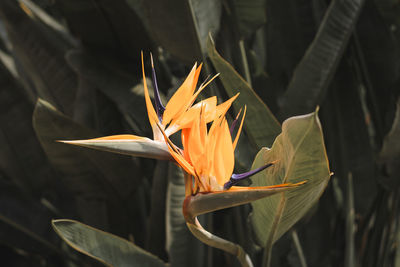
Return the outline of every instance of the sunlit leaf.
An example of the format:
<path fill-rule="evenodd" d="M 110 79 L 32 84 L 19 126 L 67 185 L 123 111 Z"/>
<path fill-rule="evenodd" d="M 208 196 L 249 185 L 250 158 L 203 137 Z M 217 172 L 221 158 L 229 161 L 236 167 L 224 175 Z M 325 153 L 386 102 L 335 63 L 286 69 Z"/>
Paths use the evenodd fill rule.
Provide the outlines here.
<path fill-rule="evenodd" d="M 308 182 L 297 189 L 286 192 L 257 201 L 252 202 L 253 212 L 251 219 L 257 241 L 261 245 L 270 249 L 273 243 L 278 239 L 304 215 L 316 202 L 323 192 L 330 178 L 330 173 L 320 124 L 316 113 L 312 113 L 307 115 L 290 118 L 283 123 L 282 132 L 276 139 L 271 149 L 263 148 L 258 154 L 253 164 L 253 169 L 261 166 L 268 162 L 277 161 L 273 166 L 265 171 L 255 175 L 251 179 L 254 187 L 269 184 L 276 184 L 289 182 L 294 183 L 305 180 Z"/>
<path fill-rule="evenodd" d="M 73 220 L 52 220 L 53 228 L 66 243 L 76 250 L 89 256 L 109 266 L 118 267 L 164 267 L 167 265 L 161 261 L 161 260 L 132 243 L 126 240 L 116 236 L 94 228 Z"/>
<path fill-rule="evenodd" d="M 269 109 L 265 104 L 248 84 L 234 69 L 230 64 L 219 55 L 215 48 L 211 39 L 209 37 L 208 44 L 208 54 L 217 72 L 219 72 L 221 81 L 228 96 L 232 97 L 239 92 L 240 94 L 236 101 L 232 104 L 236 110 L 238 110 L 245 105 L 247 105 L 247 113 L 245 123 L 245 129 L 250 139 L 257 147 L 270 146 L 272 145 L 273 141 L 280 131 L 280 125 L 279 123 Z"/>

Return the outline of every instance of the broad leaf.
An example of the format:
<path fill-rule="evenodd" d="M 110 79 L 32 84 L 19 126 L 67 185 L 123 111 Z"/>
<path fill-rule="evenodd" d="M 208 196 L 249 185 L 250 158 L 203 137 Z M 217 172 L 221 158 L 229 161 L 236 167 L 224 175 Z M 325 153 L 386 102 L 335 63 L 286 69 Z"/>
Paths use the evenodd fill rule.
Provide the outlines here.
<path fill-rule="evenodd" d="M 21 191 L 17 186 L 7 183 L 6 180 L 0 179 L 0 226 L 2 230 L 0 233 L 0 242 L 8 246 L 31 253 L 35 253 L 44 255 L 53 253 L 62 254 L 57 245 L 56 235 L 52 233 L 49 222 L 55 214 L 47 208 L 38 199 L 27 196 L 26 193 Z"/>
<path fill-rule="evenodd" d="M 126 240 L 116 236 L 91 227 L 73 220 L 61 220 L 52 220 L 53 228 L 66 243 L 76 250 L 89 256 L 111 267 L 164 267 L 167 265 L 161 261 L 161 260 L 132 243 Z"/>
<path fill-rule="evenodd" d="M 177 58 L 192 65 L 193 61 L 202 60 L 202 54 L 205 53 L 207 36 L 210 31 L 214 33 L 218 30 L 221 13 L 221 5 L 220 1 L 208 0 L 193 0 L 185 1 L 175 0 L 166 2 L 162 0 L 155 0 L 151 1 L 143 1 L 143 7 L 146 14 L 147 12 L 148 25 L 151 33 L 156 42 Z"/>
<path fill-rule="evenodd" d="M 258 186 L 291 182 L 294 183 L 305 180 L 308 182 L 305 185 L 293 190 L 263 199 L 258 201 L 252 202 L 253 212 L 251 216 L 251 220 L 258 243 L 270 249 L 273 243 L 278 239 L 304 215 L 316 202 L 323 192 L 330 178 L 330 173 L 320 124 L 316 113 L 312 113 L 307 115 L 290 118 L 283 123 L 282 132 L 276 139 L 271 149 L 263 148 L 258 154 L 253 164 L 253 169 L 261 166 L 268 162 L 277 161 L 275 165 L 252 177 L 253 186 Z"/>
<path fill-rule="evenodd" d="M 139 61 L 141 49 L 150 49 L 152 44 L 143 26 L 142 21 L 129 6 L 125 1 L 102 1 L 80 0 L 58 0 L 57 5 L 62 13 L 71 32 L 78 37 L 86 48 L 92 52 L 102 55 L 107 54 L 125 60 L 127 56 L 135 61 Z"/>
<path fill-rule="evenodd" d="M 243 0 L 236 0 L 232 1 L 236 15 L 237 21 L 239 28 L 239 30 L 243 36 L 248 37 L 253 33 L 261 26 L 266 23 L 267 19 L 266 14 L 266 0 L 255 0 L 251 1 Z"/>
<path fill-rule="evenodd" d="M 279 123 L 266 105 L 242 77 L 236 72 L 232 66 L 219 55 L 214 46 L 210 37 L 208 43 L 208 54 L 217 72 L 219 72 L 221 81 L 227 94 L 231 97 L 240 92 L 240 95 L 233 104 L 234 108 L 238 110 L 247 104 L 247 113 L 245 121 L 245 130 L 253 144 L 260 148 L 264 146 L 272 146 L 273 141 L 280 131 L 280 125 Z"/>
<path fill-rule="evenodd" d="M 29 88 L 31 94 L 33 99 L 40 97 L 51 103 L 63 112 L 69 115 L 73 114 L 73 103 L 75 98 L 76 88 L 76 76 L 66 63 L 64 56 L 65 52 L 71 48 L 71 44 L 66 41 L 51 28 L 44 24 L 40 21 L 32 18 L 19 7 L 18 2 L 7 0 L 5 1 L 0 1 L 0 16 L 5 25 L 7 31 L 7 35 L 12 43 L 13 47 L 12 49 L 17 65 L 21 66 L 21 71 L 20 76 L 26 88 Z"/>
<path fill-rule="evenodd" d="M 281 103 L 281 118 L 286 118 L 290 115 L 297 115 L 312 111 L 322 100 L 340 61 L 361 10 L 364 0 L 353 0 L 347 1 L 333 0 L 331 3 L 320 26 L 315 38 L 304 55 L 304 56 L 296 68 Z"/>
<path fill-rule="evenodd" d="M 151 134 L 151 129 L 149 125 L 147 116 L 142 116 L 147 112 L 144 99 L 144 88 L 135 75 L 124 68 L 116 61 L 102 56 L 98 56 L 94 57 L 82 51 L 76 50 L 72 50 L 67 53 L 66 58 L 68 63 L 83 80 L 85 80 L 110 98 L 116 105 L 136 134 L 140 135 Z M 150 90 L 150 96 L 153 96 L 153 90 Z M 152 83 L 148 82 L 149 86 Z"/>
<path fill-rule="evenodd" d="M 81 148 L 57 142 L 55 140 L 93 138 L 99 134 L 76 123 L 59 112 L 47 102 L 39 100 L 35 108 L 33 119 L 34 128 L 44 150 L 53 166 L 57 169 L 67 186 L 73 191 L 79 213 L 86 222 L 104 229 L 112 228 L 115 233 L 125 235 L 134 230 L 129 230 L 132 224 L 127 205 L 121 205 L 130 201 L 142 178 L 138 166 L 134 165 L 130 158 L 121 155 Z"/>

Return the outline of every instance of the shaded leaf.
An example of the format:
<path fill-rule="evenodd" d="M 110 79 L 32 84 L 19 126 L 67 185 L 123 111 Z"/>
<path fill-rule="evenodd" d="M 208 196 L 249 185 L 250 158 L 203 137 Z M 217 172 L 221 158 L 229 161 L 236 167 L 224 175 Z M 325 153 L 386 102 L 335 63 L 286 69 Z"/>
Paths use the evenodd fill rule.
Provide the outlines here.
<path fill-rule="evenodd" d="M 150 134 L 151 132 L 147 117 L 142 115 L 147 113 L 144 98 L 144 90 L 142 85 L 137 85 L 139 81 L 138 77 L 121 67 L 118 63 L 107 58 L 98 56 L 94 57 L 87 54 L 81 51 L 73 50 L 68 52 L 66 56 L 68 64 L 85 80 L 95 86 L 115 103 L 122 114 L 124 114 L 126 120 L 129 124 L 136 134 L 143 135 Z M 152 89 L 149 93 L 153 93 Z"/>
<path fill-rule="evenodd" d="M 399 142 L 400 134 L 400 97 L 397 102 L 397 107 L 395 116 L 392 127 L 390 131 L 385 138 L 383 144 L 382 148 L 379 155 L 379 161 L 381 165 L 384 169 L 384 174 L 380 178 L 381 183 L 388 189 L 392 190 L 397 188 L 400 184 L 398 179 L 400 172 L 400 146 Z"/>
<path fill-rule="evenodd" d="M 155 1 L 144 1 L 143 6 L 146 11 L 150 30 L 155 41 L 163 47 L 174 56 L 180 60 L 191 64 L 195 61 L 200 61 L 202 58 L 202 53 L 205 53 L 207 36 L 210 31 L 215 33 L 219 27 L 219 22 L 221 14 L 221 5 L 220 1 L 210 0 L 205 1 L 197 0 L 182 1 L 178 0 L 168 1 L 157 0 Z"/>
<path fill-rule="evenodd" d="M 3 180 L 6 177 L 1 177 L 0 186 L 0 226 L 2 230 L 0 233 L 0 242 L 12 247 L 26 251 L 26 252 L 42 254 L 44 256 L 48 256 L 54 254 L 62 254 L 58 247 L 57 241 L 52 233 L 49 223 L 54 214 L 36 199 L 28 196 L 14 185 L 9 184 Z"/>
<path fill-rule="evenodd" d="M 145 48 L 150 49 L 151 43 L 140 19 L 125 1 L 118 1 L 102 0 L 98 1 L 84 0 L 57 0 L 58 6 L 65 17 L 72 34 L 82 41 L 83 45 L 88 48 L 93 52 L 111 54 L 118 57 L 122 60 L 126 61 L 126 55 L 138 63 L 140 56 L 140 51 Z"/>
<path fill-rule="evenodd" d="M 282 126 L 282 132 L 276 139 L 271 149 L 263 148 L 258 154 L 253 164 L 252 168 L 256 168 L 273 161 L 278 160 L 275 165 L 256 175 L 251 178 L 254 186 L 260 186 L 268 184 L 276 184 L 289 182 L 294 183 L 305 180 L 308 182 L 304 185 L 297 189 L 257 201 L 252 202 L 253 212 L 251 216 L 251 220 L 258 243 L 266 247 L 267 251 L 271 249 L 273 243 L 278 239 L 291 227 L 312 207 L 322 194 L 329 180 L 330 175 L 321 128 L 316 112 L 310 114 L 291 118 L 285 121 Z"/>
<path fill-rule="evenodd" d="M 130 226 L 129 221 L 128 207 L 124 204 L 129 198 L 135 190 L 136 186 L 141 179 L 140 171 L 129 158 L 120 155 L 86 149 L 82 148 L 80 149 L 73 146 L 55 142 L 55 140 L 66 139 L 70 139 L 91 138 L 99 135 L 98 134 L 74 122 L 56 110 L 48 103 L 40 99 L 37 103 L 33 116 L 33 123 L 35 131 L 50 161 L 63 176 L 64 180 L 68 186 L 74 193 L 79 213 L 84 218 L 85 222 L 95 225 L 104 229 L 110 228 L 122 235 L 126 235 Z"/>
<path fill-rule="evenodd" d="M 331 2 L 317 33 L 316 36 L 296 68 L 289 84 L 288 88 L 283 97 L 280 104 L 281 109 L 280 114 L 280 118 L 286 118 L 292 115 L 296 115 L 312 111 L 321 102 L 325 95 L 327 89 L 334 74 L 345 49 L 363 4 L 364 0 L 360 0 L 342 1 L 336 0 Z"/>
<path fill-rule="evenodd" d="M 40 97 L 50 102 L 65 113 L 71 115 L 72 113 L 76 90 L 76 76 L 66 63 L 64 57 L 64 53 L 71 48 L 71 44 L 67 43 L 64 39 L 57 35 L 55 31 L 39 21 L 28 16 L 19 6 L 17 1 L 4 0 L 0 2 L 0 16 L 6 27 L 7 34 L 13 46 L 12 50 L 18 64 L 22 67 L 20 75 L 23 79 L 25 87 L 30 89 L 35 97 Z"/>
<path fill-rule="evenodd" d="M 65 242 L 73 248 L 109 266 L 118 267 L 130 266 L 131 267 L 159 267 L 166 266 L 161 260 L 132 243 L 124 239 L 94 228 L 73 220 L 64 220 L 53 220 L 52 225 L 54 229 Z"/>
<path fill-rule="evenodd" d="M 163 161 L 157 161 L 154 171 L 152 183 L 151 194 L 150 214 L 148 221 L 149 229 L 147 238 L 146 243 L 146 250 L 158 256 L 163 259 L 167 258 L 165 245 L 166 231 L 166 204 L 165 206 L 168 180 L 165 174 L 168 174 L 169 162 Z"/>
<path fill-rule="evenodd" d="M 41 148 L 31 124 L 31 120 L 34 107 L 29 101 L 27 96 L 19 84 L 4 67 L 1 63 L 0 66 L 0 143 L 2 148 L 0 152 L 0 168 L 3 174 L 13 181 L 14 184 L 18 185 L 21 190 L 29 194 L 39 196 L 47 188 L 54 185 L 56 181 L 54 179 L 55 174 Z"/>
<path fill-rule="evenodd" d="M 182 170 L 170 162 L 168 173 L 168 183 L 166 205 L 166 248 L 169 254 L 171 266 L 182 267 L 190 266 L 197 267 L 203 266 L 205 259 L 205 250 L 204 245 L 193 236 L 188 229 L 182 213 L 182 207 L 185 196 L 185 188 Z"/>
<path fill-rule="evenodd" d="M 234 7 L 237 19 L 238 27 L 239 25 L 239 30 L 243 36 L 248 37 L 253 33 L 260 27 L 267 22 L 266 11 L 266 0 L 255 0 L 251 1 L 243 0 L 233 0 L 232 2 Z"/>
<path fill-rule="evenodd" d="M 244 123 L 246 132 L 249 138 L 256 147 L 271 146 L 273 141 L 280 131 L 280 127 L 279 123 L 269 109 L 265 104 L 243 78 L 236 72 L 232 66 L 219 55 L 214 46 L 210 37 L 208 43 L 208 54 L 217 72 L 219 72 L 221 80 L 225 90 L 230 97 L 234 96 L 236 93 L 240 92 L 240 95 L 233 105 L 237 111 L 242 107 L 247 104 L 247 116 Z"/>

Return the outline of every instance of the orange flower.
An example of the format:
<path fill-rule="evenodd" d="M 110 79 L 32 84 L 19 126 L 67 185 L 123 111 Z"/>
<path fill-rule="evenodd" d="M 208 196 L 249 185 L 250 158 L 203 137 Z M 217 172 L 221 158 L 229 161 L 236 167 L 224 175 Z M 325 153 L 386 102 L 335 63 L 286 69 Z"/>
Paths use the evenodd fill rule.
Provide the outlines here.
<path fill-rule="evenodd" d="M 165 108 L 160 99 L 155 71 L 152 57 L 151 56 L 152 68 L 152 78 L 154 90 L 154 95 L 155 109 L 150 98 L 144 70 L 143 55 L 142 53 L 142 68 L 145 100 L 149 121 L 152 127 L 153 133 L 153 140 L 148 138 L 129 134 L 117 135 L 85 140 L 61 141 L 62 142 L 86 147 L 118 153 L 158 159 L 173 159 L 170 154 L 160 129 L 168 136 L 173 134 L 182 129 L 190 127 L 193 120 L 197 118 L 202 108 L 204 120 L 208 122 L 213 120 L 228 108 L 236 97 L 234 97 L 227 101 L 217 106 L 217 99 L 215 96 L 206 99 L 194 105 L 192 105 L 200 93 L 217 75 L 208 81 L 201 84 L 196 92 L 196 88 L 202 65 L 198 67 L 196 63 L 187 77 L 171 98 Z"/>

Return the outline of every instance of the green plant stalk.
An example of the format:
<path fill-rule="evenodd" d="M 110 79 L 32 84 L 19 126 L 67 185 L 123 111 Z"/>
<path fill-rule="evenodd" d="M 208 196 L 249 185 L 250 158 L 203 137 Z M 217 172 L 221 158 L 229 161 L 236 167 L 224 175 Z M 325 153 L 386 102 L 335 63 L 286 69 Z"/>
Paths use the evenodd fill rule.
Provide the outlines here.
<path fill-rule="evenodd" d="M 296 230 L 292 230 L 291 233 L 292 239 L 299 257 L 300 263 L 302 267 L 307 267 L 307 265 L 304 253 L 301 245 L 299 239 L 298 235 Z"/>

